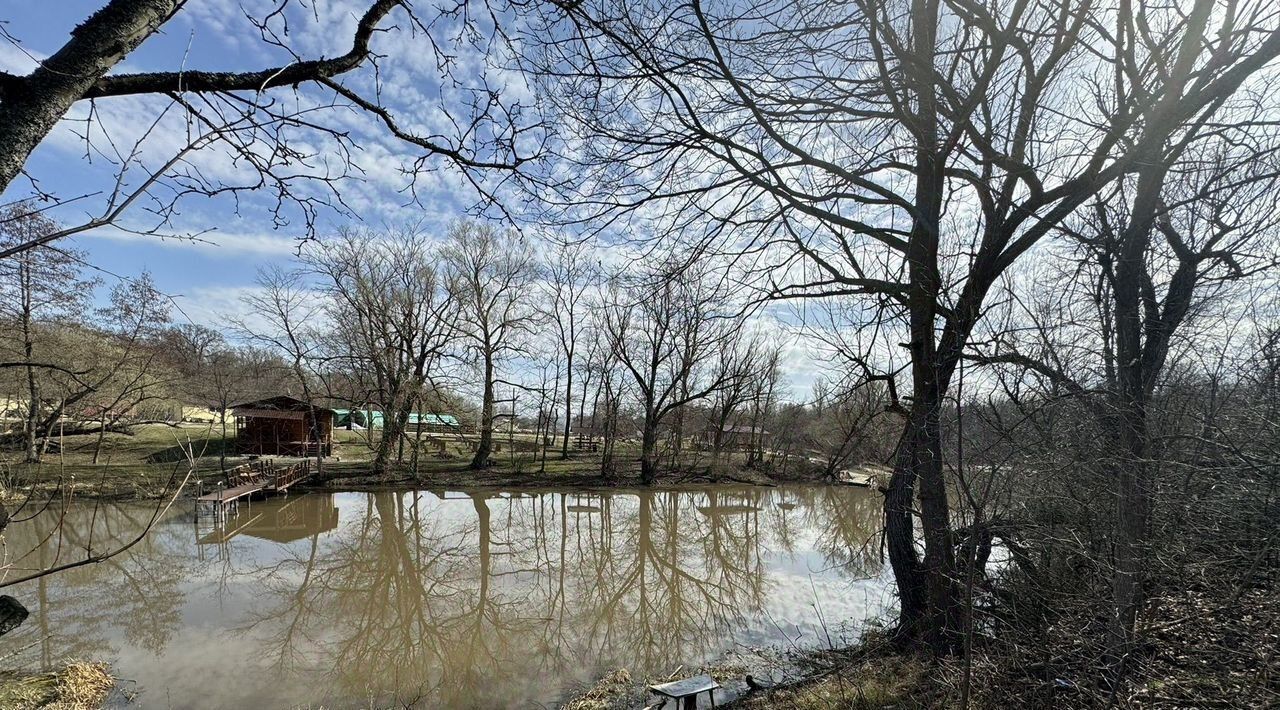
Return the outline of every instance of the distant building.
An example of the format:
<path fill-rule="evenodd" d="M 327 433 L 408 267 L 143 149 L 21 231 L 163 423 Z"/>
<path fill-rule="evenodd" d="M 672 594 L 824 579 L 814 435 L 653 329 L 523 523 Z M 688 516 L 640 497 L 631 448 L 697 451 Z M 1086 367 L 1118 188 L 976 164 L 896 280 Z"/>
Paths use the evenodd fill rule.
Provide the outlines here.
<path fill-rule="evenodd" d="M 236 443 L 239 453 L 251 455 L 300 456 L 327 456 L 331 453 L 334 410 L 325 407 L 314 406 L 290 396 L 279 396 L 235 405 L 231 408 L 236 424 Z"/>
<path fill-rule="evenodd" d="M 767 439 L 769 432 L 760 427 L 727 425 L 722 427 L 720 436 L 721 446 L 724 450 L 748 449 L 758 440 Z M 710 450 L 715 445 L 716 431 L 714 426 L 709 426 L 698 434 L 699 445 Z"/>
<path fill-rule="evenodd" d="M 367 410 L 357 410 L 341 408 L 334 408 L 334 427 L 339 429 L 354 430 L 361 430 L 369 428 L 368 423 L 370 414 L 377 414 L 379 419 L 379 426 L 381 422 L 381 413 Z"/>
<path fill-rule="evenodd" d="M 386 416 L 382 411 L 367 409 L 334 409 L 334 427 L 346 429 L 380 429 L 384 427 Z M 450 414 L 420 413 L 414 412 L 409 414 L 405 429 L 412 432 L 420 429 L 425 433 L 452 433 L 461 431 L 461 425 L 456 417 Z"/>
<path fill-rule="evenodd" d="M 452 433 L 461 431 L 461 426 L 459 421 L 454 415 L 429 413 L 425 414 L 411 413 L 407 425 L 408 430 L 420 430 L 425 433 Z"/>

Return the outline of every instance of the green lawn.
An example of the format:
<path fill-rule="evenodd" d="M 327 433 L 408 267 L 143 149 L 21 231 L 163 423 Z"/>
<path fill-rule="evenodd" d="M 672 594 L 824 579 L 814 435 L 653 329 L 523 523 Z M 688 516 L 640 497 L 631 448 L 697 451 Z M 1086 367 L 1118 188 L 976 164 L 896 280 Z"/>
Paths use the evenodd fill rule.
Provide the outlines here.
<path fill-rule="evenodd" d="M 103 439 L 97 464 L 92 460 L 99 441 L 96 434 L 65 436 L 51 442 L 41 464 L 22 464 L 22 451 L 0 451 L 0 484 L 8 497 L 21 496 L 33 487 L 46 491 L 73 490 L 80 496 L 119 497 L 155 497 L 169 495 L 186 476 L 194 456 L 196 477 L 209 481 L 220 475 L 222 451 L 231 449 L 231 441 L 224 441 L 217 426 L 186 424 L 177 426 L 154 424 L 134 427 L 131 433 L 108 433 Z M 561 459 L 558 446 L 547 451 L 545 463 L 533 435 L 517 434 L 513 439 L 501 433 L 495 439 L 496 449 L 491 458 L 491 466 L 479 472 L 467 469 L 472 453 L 466 438 L 424 436 L 415 471 L 411 463 L 412 446 L 406 446 L 404 461 L 386 476 L 371 479 L 368 466 L 373 457 L 366 432 L 335 430 L 333 455 L 324 462 L 324 480 L 335 486 L 422 483 L 445 485 L 519 486 L 524 485 L 627 485 L 638 480 L 638 446 L 620 442 L 615 453 L 615 475 L 606 481 L 601 475 L 600 453 L 571 451 L 569 459 Z M 706 475 L 710 462 L 707 452 L 689 451 L 674 468 L 667 482 L 678 482 L 689 475 Z M 738 471 L 741 460 L 727 461 L 722 472 L 734 480 L 752 479 L 753 473 Z M 225 461 L 229 467 L 246 459 L 230 454 Z"/>

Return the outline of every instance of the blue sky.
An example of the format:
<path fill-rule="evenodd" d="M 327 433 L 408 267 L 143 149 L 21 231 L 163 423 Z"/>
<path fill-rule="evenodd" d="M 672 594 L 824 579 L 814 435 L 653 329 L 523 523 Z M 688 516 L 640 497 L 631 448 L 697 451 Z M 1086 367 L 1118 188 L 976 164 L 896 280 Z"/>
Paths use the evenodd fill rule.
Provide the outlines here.
<path fill-rule="evenodd" d="M 273 226 L 274 198 L 266 191 L 242 193 L 239 198 L 184 197 L 165 233 L 201 235 L 198 241 L 163 239 L 108 228 L 77 236 L 64 242 L 88 253 L 88 261 L 106 272 L 100 301 L 115 276 L 132 277 L 149 270 L 162 290 L 174 298 L 173 320 L 225 327 L 225 316 L 242 314 L 241 296 L 252 288 L 258 268 L 290 261 L 305 227 L 298 211 L 285 204 L 285 226 Z M 357 148 L 352 154 L 357 176 L 337 183 L 349 213 L 321 211 L 316 228 L 319 237 L 351 222 L 377 227 L 411 223 L 439 232 L 477 202 L 475 191 L 456 170 L 438 160 L 428 160 L 426 173 L 406 174 L 423 152 L 394 138 L 370 116 L 348 108 L 328 108 L 310 117 L 348 133 Z M 449 114 L 466 116 L 466 106 L 457 98 L 480 86 L 497 88 L 506 101 L 530 101 L 531 88 L 505 65 L 504 53 L 456 43 L 445 45 L 454 61 L 444 82 L 431 44 L 398 8 L 382 26 L 392 30 L 375 34 L 372 47 L 381 58 L 378 74 L 367 68 L 342 76 L 342 82 L 369 97 L 377 90 L 400 124 L 420 135 L 448 135 L 454 130 Z M 290 53 L 266 43 L 244 15 L 267 16 L 279 0 L 191 0 L 183 10 L 116 68 L 117 73 L 179 69 L 252 70 L 289 63 Z M 118 171 L 116 164 L 99 154 L 86 159 L 85 127 L 91 104 L 81 101 L 34 152 L 26 168 L 42 190 L 68 202 L 50 212 L 65 225 L 77 224 L 102 212 Z M 136 143 L 142 169 L 161 165 L 183 147 L 189 124 L 183 113 L 164 97 L 115 97 L 94 104 L 93 150 L 108 152 L 110 135 L 124 154 Z M 103 0 L 62 0 L 39 2 L 0 0 L 4 36 L 0 36 L 0 69 L 24 74 L 67 42 L 71 29 L 103 5 Z M 345 53 L 366 0 L 293 0 L 272 28 L 282 33 L 288 20 L 288 47 L 306 59 Z M 821 358 L 812 342 L 792 341 L 786 357 L 792 388 L 804 393 L 816 374 L 815 361 Z M 218 178 L 232 180 L 245 174 L 222 149 L 204 149 L 190 156 L 190 165 Z M 286 106 L 311 109 L 333 99 L 330 92 L 305 86 L 298 90 L 278 89 L 268 93 Z M 322 135 L 304 132 L 294 135 L 295 145 L 306 147 L 317 166 L 336 155 L 335 145 Z M 155 221 L 145 210 L 134 207 L 122 219 L 123 226 L 144 229 Z M 19 177 L 4 195 L 4 202 L 31 196 L 33 183 Z M 135 165 L 127 174 L 135 186 L 147 173 Z M 448 26 L 432 29 L 437 41 L 449 42 Z M 145 133 L 157 116 L 165 116 L 158 130 Z M 428 2 L 416 2 L 419 15 L 431 11 Z"/>
<path fill-rule="evenodd" d="M 175 318 L 211 322 L 220 309 L 236 309 L 239 292 L 251 286 L 258 266 L 289 261 L 305 222 L 286 204 L 287 225 L 277 228 L 272 223 L 274 199 L 266 192 L 242 195 L 239 201 L 194 196 L 183 200 L 167 234 L 200 234 L 200 241 L 167 240 L 106 229 L 72 238 L 67 243 L 88 253 L 90 262 L 112 274 L 129 277 L 149 269 L 162 289 L 176 298 Z M 348 131 L 359 147 L 353 158 L 362 173 L 339 184 L 342 196 L 351 209 L 349 215 L 322 210 L 317 226 L 321 235 L 345 223 L 362 221 L 376 226 L 420 221 L 442 226 L 474 203 L 474 193 L 447 167 L 417 178 L 417 202 L 404 192 L 411 180 L 399 170 L 421 153 L 395 140 L 366 117 L 348 109 L 323 111 L 322 121 Z M 276 3 L 253 0 L 195 0 L 126 59 L 116 72 L 179 69 L 242 70 L 263 68 L 289 62 L 289 53 L 265 43 L 243 14 L 265 15 Z M 101 212 L 117 169 L 100 156 L 87 161 L 82 120 L 90 106 L 82 101 L 33 154 L 27 169 L 41 189 L 63 200 L 89 195 L 51 211 L 63 224 L 75 224 Z M 427 43 L 401 28 L 375 37 L 375 50 L 385 55 L 381 75 L 383 94 L 408 126 L 430 132 L 442 117 L 441 82 Z M 74 26 L 104 4 L 102 0 L 58 0 L 54 2 L 3 1 L 5 37 L 0 37 L 0 68 L 23 73 L 64 44 Z M 304 57 L 333 56 L 348 50 L 361 2 L 334 0 L 299 3 L 289 5 L 288 45 Z M 105 134 L 123 138 L 121 150 L 170 103 L 150 96 L 103 99 L 96 106 L 100 129 L 95 132 L 97 150 L 105 150 Z M 162 164 L 182 142 L 157 131 L 142 143 L 140 156 L 144 167 Z M 206 149 L 192 157 L 201 170 L 234 177 L 223 150 Z M 329 94 L 307 88 L 272 92 L 284 102 L 326 101 Z M 459 74 L 472 77 L 487 73 L 482 60 L 460 49 Z M 33 184 L 19 178 L 4 195 L 5 202 L 30 196 Z M 123 218 L 125 226 L 144 227 L 154 218 L 134 207 Z M 321 137 L 299 134 L 299 140 L 321 157 L 328 151 Z M 373 88 L 371 71 L 344 78 L 365 92 Z M 180 113 L 170 107 L 168 129 L 181 133 Z M 408 26 L 398 9 L 386 25 Z"/>

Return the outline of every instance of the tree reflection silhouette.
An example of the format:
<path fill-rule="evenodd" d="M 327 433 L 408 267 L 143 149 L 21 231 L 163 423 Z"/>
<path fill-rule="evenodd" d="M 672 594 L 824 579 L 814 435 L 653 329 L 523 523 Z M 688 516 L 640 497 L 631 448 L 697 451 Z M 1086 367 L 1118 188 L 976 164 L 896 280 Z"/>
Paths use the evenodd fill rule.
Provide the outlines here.
<path fill-rule="evenodd" d="M 882 576 L 874 538 L 880 514 L 874 493 L 847 488 L 790 486 L 506 495 L 493 492 L 445 495 L 422 491 L 300 496 L 252 504 L 223 529 L 207 532 L 187 515 L 172 515 L 139 546 L 103 565 L 84 567 L 43 581 L 31 592 L 33 619 L 4 641 L 10 649 L 31 644 L 32 663 L 50 664 L 67 657 L 115 660 L 126 647 L 147 649 L 150 656 L 130 655 L 131 662 L 153 665 L 121 669 L 150 679 L 143 692 L 176 704 L 418 704 L 428 707 L 523 707 L 562 698 L 569 685 L 588 682 L 612 667 L 626 667 L 634 674 L 663 674 L 710 659 L 739 642 L 780 641 L 779 614 L 792 630 L 817 623 L 804 600 L 814 593 L 809 574 L 822 578 L 823 605 L 853 593 L 860 579 Z M 68 511 L 62 537 L 49 540 L 32 563 L 49 564 L 61 544 L 62 554 L 88 543 L 92 523 L 94 546 L 131 535 L 144 524 L 141 506 L 124 503 L 100 509 L 95 519 Z M 29 543 L 49 535 L 58 520 L 53 516 L 9 528 L 10 542 Z M 222 695 L 210 697 L 199 676 L 170 675 L 166 670 L 182 664 L 223 674 Z M 856 605 L 845 604 L 843 614 L 857 616 Z"/>
<path fill-rule="evenodd" d="M 154 653 L 163 650 L 181 624 L 182 583 L 198 562 L 187 553 L 187 528 L 173 520 L 160 525 L 125 555 L 114 557 L 98 565 L 74 568 L 53 577 L 42 577 L 18 588 L 24 600 L 30 593 L 32 619 L 4 638 L 4 648 L 34 652 L 37 658 L 19 656 L 9 660 L 10 665 L 31 662 L 45 670 L 67 658 L 105 658 L 114 654 L 113 634 L 119 633 L 129 642 Z M 69 510 L 65 515 L 55 508 L 9 527 L 4 534 L 7 548 L 32 551 L 30 557 L 18 563 L 23 567 L 43 568 L 84 555 L 88 546 L 97 551 L 131 538 L 147 525 L 152 509 L 128 503 L 100 502 L 95 515 L 86 507 Z"/>
<path fill-rule="evenodd" d="M 279 600 L 241 630 L 279 628 L 271 647 L 282 669 L 301 656 L 297 644 L 310 645 L 314 667 L 328 669 L 335 697 L 367 696 L 378 702 L 428 701 L 432 705 L 521 705 L 556 696 L 561 678 L 584 680 L 610 666 L 626 666 L 634 672 L 670 672 L 677 664 L 695 662 L 718 651 L 742 617 L 761 609 L 772 590 L 764 555 L 776 541 L 761 533 L 763 516 L 775 516 L 768 490 L 704 492 L 651 491 L 504 497 L 469 494 L 469 516 L 460 515 L 461 503 L 412 492 L 374 493 L 365 519 L 350 524 L 317 553 L 313 544 L 293 560 L 298 569 L 279 569 L 271 585 Z M 786 514 L 818 534 L 818 543 L 828 562 L 855 577 L 878 571 L 878 561 L 864 544 L 879 512 L 873 502 L 851 508 L 847 497 L 827 488 L 800 494 L 798 507 Z"/>

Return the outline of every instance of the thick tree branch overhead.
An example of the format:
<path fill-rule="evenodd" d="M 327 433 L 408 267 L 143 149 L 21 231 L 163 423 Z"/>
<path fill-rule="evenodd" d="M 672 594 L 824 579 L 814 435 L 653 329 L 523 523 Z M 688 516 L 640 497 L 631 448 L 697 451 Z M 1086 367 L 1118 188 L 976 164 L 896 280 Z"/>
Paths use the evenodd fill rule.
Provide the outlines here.
<path fill-rule="evenodd" d="M 213 181 L 185 158 L 154 178 L 175 195 L 218 195 L 265 189 L 276 195 L 275 226 L 291 223 L 280 211 L 291 204 L 303 215 L 309 236 L 320 207 L 350 212 L 335 184 L 349 173 L 363 171 L 350 155 L 361 147 L 346 124 L 320 117 L 326 110 L 361 114 L 371 128 L 412 146 L 418 158 L 401 169 L 411 179 L 435 166 L 435 158 L 464 172 L 487 204 L 493 201 L 482 172 L 510 173 L 538 155 L 540 121 L 518 99 L 509 101 L 503 89 L 489 86 L 485 77 L 455 75 L 458 47 L 467 46 L 488 58 L 505 38 L 493 15 L 482 18 L 455 6 L 434 7 L 430 18 L 417 15 L 410 0 L 366 0 L 356 8 L 349 38 L 335 37 L 343 53 L 330 57 L 293 47 L 285 30 L 275 27 L 294 0 L 285 0 L 264 16 L 245 18 L 262 33 L 262 43 L 292 60 L 232 72 L 186 67 L 186 58 L 167 71 L 115 72 L 127 58 L 192 4 L 184 0 L 111 0 L 73 29 L 67 42 L 26 75 L 0 72 L 0 193 L 26 172 L 31 154 L 66 119 L 84 128 L 72 128 L 86 145 L 86 157 L 103 153 L 120 171 L 145 172 L 144 162 L 163 164 L 136 146 L 131 155 L 118 154 L 119 137 L 97 117 L 98 102 L 149 96 L 170 101 L 168 126 L 159 132 L 173 134 L 173 118 L 185 116 L 187 123 L 215 133 L 198 148 L 228 152 L 243 169 L 244 179 Z M 399 117 L 383 97 L 387 57 L 373 45 L 377 35 L 398 32 L 423 45 L 423 52 L 434 57 L 441 84 L 437 126 L 426 127 Z M 310 88 L 303 102 L 285 99 L 271 89 Z M 164 222 L 177 210 L 168 205 L 149 209 Z M 295 137 L 297 133 L 319 134 L 325 146 Z M 72 107 L 81 102 L 92 102 L 86 119 Z M 44 194 L 33 175 L 32 186 L 44 198 L 63 199 Z M 319 192 L 293 188 L 308 182 Z"/>
<path fill-rule="evenodd" d="M 355 69 L 370 57 L 369 42 L 377 26 L 393 8 L 403 5 L 402 0 L 376 0 L 359 20 L 350 51 L 338 57 L 316 59 L 247 72 L 181 71 L 140 73 L 106 76 L 109 71 L 175 15 L 186 4 L 186 0 L 113 0 L 74 29 L 69 40 L 59 51 L 24 78 L 10 74 L 0 75 L 0 192 L 20 173 L 28 156 L 76 101 L 115 96 L 174 92 L 257 91 L 332 77 Z"/>
<path fill-rule="evenodd" d="M 90 88 L 177 12 L 185 2 L 181 0 L 114 0 L 73 30 L 69 42 L 26 77 L 6 77 L 0 101 L 0 190 L 4 190 L 21 171 L 29 155 L 75 102 L 83 99 Z"/>

